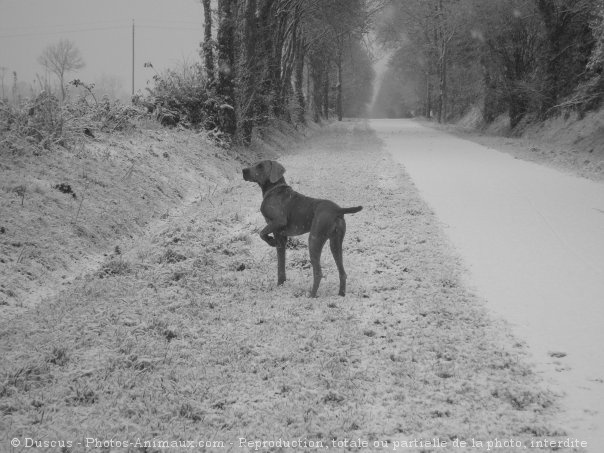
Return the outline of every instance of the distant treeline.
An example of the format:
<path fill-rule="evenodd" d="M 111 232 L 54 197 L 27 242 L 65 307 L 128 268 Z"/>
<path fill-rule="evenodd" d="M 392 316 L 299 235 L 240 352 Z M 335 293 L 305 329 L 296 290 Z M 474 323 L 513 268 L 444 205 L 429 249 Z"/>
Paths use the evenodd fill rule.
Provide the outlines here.
<path fill-rule="evenodd" d="M 379 40 L 393 50 L 388 77 L 377 100 L 382 114 L 421 114 L 434 117 L 442 122 L 458 118 L 475 105 L 481 105 L 485 122 L 490 122 L 501 114 L 508 112 L 512 128 L 522 121 L 539 120 L 562 111 L 575 110 L 582 114 L 588 110 L 599 107 L 604 96 L 604 0 L 386 0 L 385 11 L 377 28 Z"/>

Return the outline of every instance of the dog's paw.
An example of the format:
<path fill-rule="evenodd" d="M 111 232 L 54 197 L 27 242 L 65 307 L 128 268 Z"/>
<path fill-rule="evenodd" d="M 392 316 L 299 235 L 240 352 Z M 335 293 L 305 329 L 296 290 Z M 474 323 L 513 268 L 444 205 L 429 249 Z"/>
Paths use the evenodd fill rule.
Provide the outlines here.
<path fill-rule="evenodd" d="M 276 247 L 277 245 L 277 243 L 274 237 L 267 235 L 263 235 L 261 234 L 260 236 L 262 240 L 264 240 L 268 245 L 272 247 Z"/>

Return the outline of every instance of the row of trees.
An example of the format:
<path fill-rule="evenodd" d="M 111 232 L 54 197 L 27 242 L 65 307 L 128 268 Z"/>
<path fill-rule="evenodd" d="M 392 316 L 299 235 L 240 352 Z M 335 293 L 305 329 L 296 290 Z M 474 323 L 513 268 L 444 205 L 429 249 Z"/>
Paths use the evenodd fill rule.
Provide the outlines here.
<path fill-rule="evenodd" d="M 390 0 L 378 29 L 379 40 L 394 51 L 390 64 L 391 75 L 414 94 L 409 108 L 444 121 L 458 117 L 472 105 L 482 103 L 485 120 L 490 121 L 501 113 L 509 112 L 512 128 L 524 118 L 543 118 L 564 108 L 575 108 L 582 112 L 598 105 L 604 96 L 603 62 L 604 58 L 604 0 Z"/>
<path fill-rule="evenodd" d="M 275 118 L 294 123 L 303 123 L 309 115 L 315 122 L 334 113 L 341 119 L 344 115 L 357 116 L 364 114 L 372 93 L 373 70 L 366 39 L 372 19 L 383 0 L 200 0 L 205 24 L 203 41 L 200 46 L 201 63 L 183 66 L 182 71 L 171 69 L 153 75 L 154 83 L 133 98 L 134 104 L 144 106 L 164 124 L 173 125 L 180 122 L 186 125 L 220 129 L 224 133 L 246 144 L 250 143 L 254 129 Z M 66 75 L 82 68 L 84 63 L 79 51 L 71 41 L 62 40 L 45 48 L 38 61 L 49 73 L 55 75 L 59 83 L 62 100 L 66 97 Z M 47 78 L 41 84 L 44 90 L 51 92 Z M 87 87 L 90 94 L 92 86 L 77 81 L 76 87 Z M 155 70 L 149 61 L 144 67 Z M 4 90 L 4 67 L 1 84 Z"/>
<path fill-rule="evenodd" d="M 217 101 L 214 105 L 220 128 L 227 133 L 240 138 L 242 142 L 249 144 L 254 127 L 264 124 L 272 117 L 292 122 L 304 122 L 308 112 L 315 121 L 329 115 L 330 110 L 334 110 L 339 118 L 347 114 L 360 114 L 370 98 L 373 72 L 365 41 L 371 19 L 378 7 L 369 0 L 218 0 L 215 17 L 209 0 L 201 0 L 204 12 L 205 31 L 201 51 L 205 77 L 211 90 L 215 91 Z M 217 34 L 213 37 L 213 17 L 217 18 Z"/>

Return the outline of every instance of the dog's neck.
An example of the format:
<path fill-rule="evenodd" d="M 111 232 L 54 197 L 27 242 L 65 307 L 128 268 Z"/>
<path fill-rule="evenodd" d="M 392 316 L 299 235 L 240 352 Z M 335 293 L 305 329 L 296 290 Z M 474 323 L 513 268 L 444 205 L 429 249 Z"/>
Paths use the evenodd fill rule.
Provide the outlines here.
<path fill-rule="evenodd" d="M 282 177 L 274 183 L 271 183 L 269 180 L 265 185 L 261 186 L 263 195 L 263 199 L 264 199 L 278 187 L 287 186 L 284 177 Z"/>

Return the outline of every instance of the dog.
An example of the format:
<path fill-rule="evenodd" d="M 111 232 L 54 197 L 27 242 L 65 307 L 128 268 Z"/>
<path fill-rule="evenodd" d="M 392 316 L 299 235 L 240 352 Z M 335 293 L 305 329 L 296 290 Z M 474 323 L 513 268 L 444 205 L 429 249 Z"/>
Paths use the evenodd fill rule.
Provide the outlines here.
<path fill-rule="evenodd" d="M 363 206 L 342 208 L 332 201 L 307 197 L 295 191 L 287 185 L 284 178 L 285 168 L 277 161 L 265 160 L 242 170 L 243 180 L 257 183 L 262 189 L 263 199 L 260 210 L 268 225 L 260 233 L 260 237 L 271 246 L 277 248 L 278 266 L 278 286 L 286 282 L 285 259 L 287 237 L 309 233 L 309 249 L 310 259 L 313 270 L 313 285 L 309 295 L 316 298 L 322 276 L 320 262 L 320 258 L 324 244 L 329 238 L 331 250 L 339 273 L 339 296 L 345 296 L 347 276 L 343 267 L 342 245 L 346 229 L 344 215 L 359 212 Z"/>

